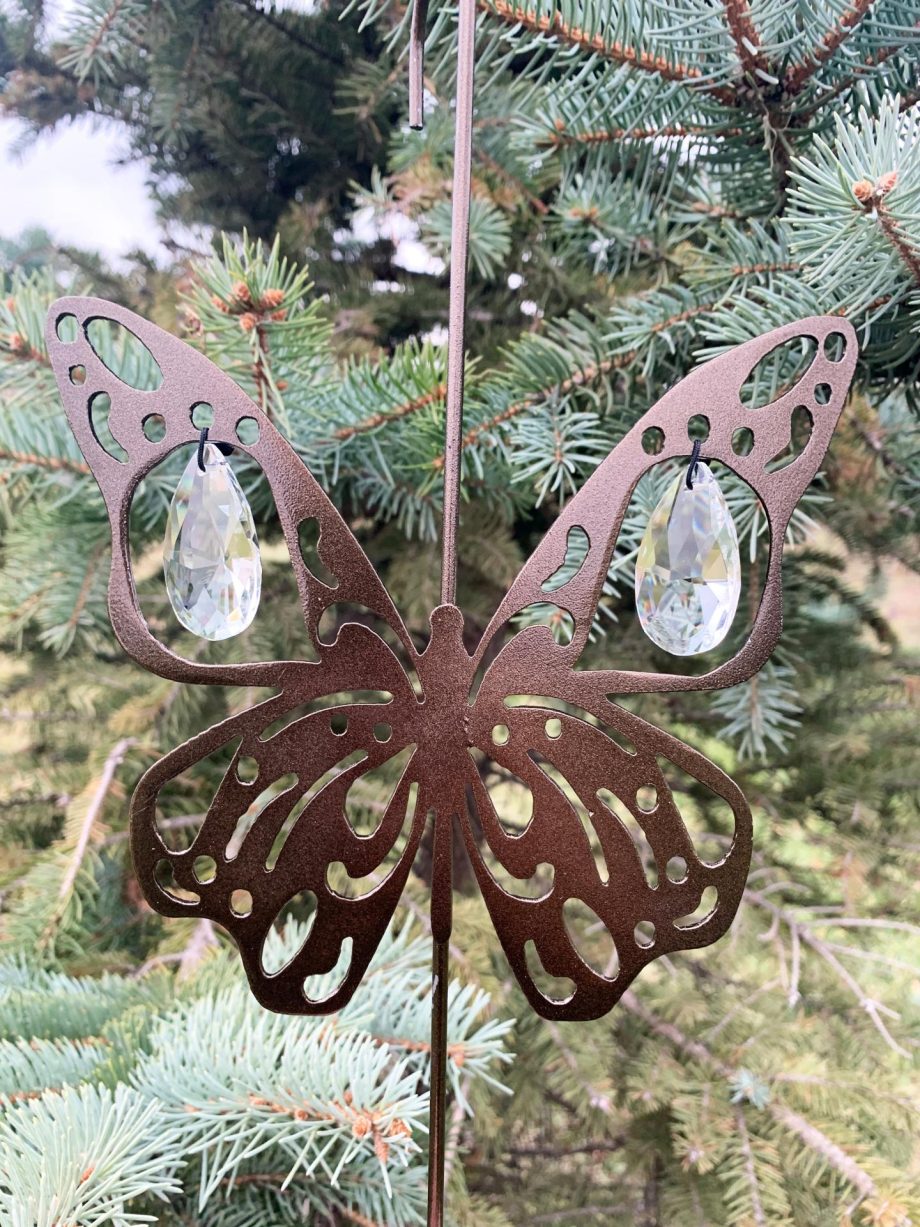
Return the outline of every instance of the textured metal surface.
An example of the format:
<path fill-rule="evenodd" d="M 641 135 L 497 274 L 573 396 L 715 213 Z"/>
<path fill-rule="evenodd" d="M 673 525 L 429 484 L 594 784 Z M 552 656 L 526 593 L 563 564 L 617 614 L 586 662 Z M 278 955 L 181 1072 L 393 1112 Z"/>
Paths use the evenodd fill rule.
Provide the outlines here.
<path fill-rule="evenodd" d="M 475 61 L 476 0 L 459 0 L 457 70 L 452 185 L 446 412 L 445 416 L 440 600 L 442 607 L 452 608 L 456 601 L 466 343 L 465 339 L 472 159 L 473 100 Z M 436 820 L 433 834 L 432 889 L 432 925 L 431 1040 L 428 1194 L 427 1218 L 429 1227 L 442 1227 L 445 1203 L 447 1050 L 449 938 L 452 912 L 452 827 Z M 415 51 L 415 73 L 410 71 L 410 120 L 423 121 L 422 82 L 422 46 L 427 0 L 414 0 L 410 52 Z M 454 616 L 462 628 L 462 614 Z M 415 91 L 411 84 L 417 78 Z"/>
<path fill-rule="evenodd" d="M 69 298 L 52 306 L 47 343 L 70 423 L 105 497 L 112 525 L 111 620 L 124 649 L 144 668 L 177 682 L 270 687 L 270 697 L 173 750 L 143 776 L 132 803 L 132 840 L 137 873 L 151 905 L 168 916 L 208 916 L 229 930 L 238 944 L 255 995 L 270 1009 L 296 1013 L 326 1012 L 344 1005 L 357 986 L 399 899 L 429 816 L 434 824 L 432 918 L 435 940 L 444 943 L 451 929 L 451 841 L 459 830 L 511 967 L 537 1012 L 554 1019 L 594 1018 L 610 1008 L 644 965 L 661 954 L 708 944 L 726 932 L 739 903 L 751 855 L 750 811 L 738 788 L 713 762 L 612 701 L 618 694 L 725 687 L 751 677 L 776 644 L 781 625 L 781 547 L 788 519 L 822 460 L 852 377 L 857 348 L 851 327 L 838 318 L 812 318 L 777 330 L 698 368 L 662 398 L 622 440 L 562 513 L 515 581 L 472 657 L 463 645 L 461 612 L 449 603 L 431 612 L 431 638 L 422 651 L 414 644 L 376 573 L 337 511 L 293 450 L 239 388 L 199 353 L 124 309 L 96 299 Z M 180 658 L 153 637 L 140 612 L 131 575 L 127 526 L 131 498 L 141 478 L 174 448 L 198 440 L 190 409 L 203 400 L 215 408 L 211 436 L 252 455 L 269 481 L 284 531 L 316 660 L 210 665 Z M 759 495 L 771 524 L 772 548 L 760 607 L 749 639 L 731 660 L 706 674 L 691 676 L 577 668 L 623 516 L 639 476 L 659 461 L 689 455 L 688 420 L 702 412 L 711 424 L 703 455 L 735 470 Z M 156 798 L 164 785 L 220 747 L 239 744 L 191 848 L 171 851 L 157 829 Z M 735 817 L 734 839 L 722 860 L 708 865 L 697 855 L 665 776 L 668 762 L 726 801 Z M 157 392 L 134 392 L 103 366 L 86 338 L 86 324 L 97 317 L 123 324 L 149 348 L 164 375 Z M 742 406 L 738 392 L 754 365 L 776 346 L 797 337 L 814 337 L 819 352 L 801 380 L 775 403 L 752 411 Z M 346 814 L 346 793 L 357 778 L 410 745 L 415 748 L 377 829 L 369 838 L 357 834 Z M 262 965 L 262 943 L 286 902 L 305 889 L 317 896 L 315 920 L 303 949 L 282 970 L 269 974 Z M 563 909 L 568 899 L 582 900 L 608 929 L 617 947 L 619 972 L 609 977 L 591 968 L 569 939 Z M 522 834 L 508 834 L 476 768 L 479 751 L 531 790 L 534 816 Z M 559 646 L 543 626 L 509 632 L 508 620 L 525 606 L 550 600 L 569 613 L 575 625 L 571 643 Z M 395 649 L 367 626 L 346 622 L 331 643 L 317 633 L 323 611 L 338 601 L 362 605 L 389 626 Z M 403 835 L 406 846 L 388 877 L 360 898 L 343 898 L 329 882 L 329 867 L 340 862 L 353 879 L 372 874 Z M 265 864 L 277 832 L 302 794 L 354 750 L 367 756 L 328 780 L 296 820 L 273 870 Z M 291 772 L 298 781 L 268 805 L 232 856 L 227 848 L 255 793 Z M 643 829 L 658 867 L 658 884 L 649 883 L 625 824 L 597 796 L 606 789 Z M 346 938 L 352 941 L 351 963 L 338 990 L 321 1002 L 304 997 L 304 979 L 335 966 Z M 128 459 L 114 460 L 95 439 L 87 403 L 100 390 L 111 396 L 110 428 Z M 802 454 L 775 472 L 769 462 L 789 445 L 792 413 L 798 404 L 809 408 L 815 427 Z M 564 561 L 570 529 L 586 532 L 590 547 L 578 572 L 549 596 L 543 586 Z M 313 517 L 320 527 L 319 552 L 335 586 L 310 573 L 298 546 L 298 527 Z M 575 985 L 568 999 L 558 1001 L 538 988 L 526 955 L 529 943 L 546 971 Z M 714 910 L 689 928 L 674 923 L 694 912 L 709 885 L 718 891 Z M 163 861 L 198 902 L 181 901 L 159 884 Z M 167 434 L 158 444 L 147 441 L 141 423 L 151 412 L 163 415 Z M 753 451 L 737 457 L 730 441 L 740 426 L 754 431 Z M 54 325 L 66 313 L 78 319 L 78 340 L 61 342 Z M 218 862 L 212 882 L 198 882 L 193 863 L 203 853 Z M 279 718 L 310 702 L 317 706 L 269 737 L 262 735 Z M 244 446 L 236 433 L 243 417 L 259 422 L 259 442 Z M 842 334 L 846 347 L 842 361 L 830 361 L 822 347 L 830 334 Z M 664 433 L 661 453 L 647 455 L 641 436 L 652 425 Z M 235 889 L 252 893 L 252 910 L 241 917 L 230 908 Z M 256 782 L 243 782 L 236 767 L 244 756 L 258 763 Z M 388 702 L 349 702 L 347 692 L 389 692 Z M 665 867 L 677 855 L 688 864 L 683 881 L 670 881 Z M 640 809 L 641 790 L 650 785 L 658 792 L 653 810 Z M 655 925 L 652 945 L 636 939 L 640 921 Z M 607 881 L 589 841 L 592 827 L 603 854 Z M 541 897 L 528 897 L 528 884 L 549 882 Z M 86 368 L 81 384 L 70 379 L 74 366 Z M 509 696 L 531 696 L 523 705 L 507 706 Z M 821 384 L 830 387 L 828 403 L 814 393 Z M 564 701 L 569 711 L 554 710 L 545 700 Z M 384 721 L 392 735 L 378 739 Z"/>

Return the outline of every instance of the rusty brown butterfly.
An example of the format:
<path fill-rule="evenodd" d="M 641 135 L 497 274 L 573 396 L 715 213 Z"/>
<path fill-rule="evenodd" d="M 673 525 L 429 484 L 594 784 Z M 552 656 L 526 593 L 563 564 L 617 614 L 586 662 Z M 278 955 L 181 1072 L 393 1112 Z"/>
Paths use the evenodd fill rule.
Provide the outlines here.
<path fill-rule="evenodd" d="M 846 398 L 858 354 L 854 331 L 841 317 L 815 317 L 789 324 L 699 366 L 663 396 L 619 442 L 562 512 L 516 578 L 473 652 L 465 647 L 461 609 L 449 604 L 431 610 L 428 644 L 417 646 L 355 536 L 293 448 L 241 389 L 201 353 L 129 311 L 97 298 L 68 297 L 51 306 L 47 331 L 48 348 L 68 419 L 105 499 L 114 543 L 108 608 L 123 649 L 143 668 L 175 682 L 267 688 L 270 697 L 192 738 L 146 771 L 132 799 L 131 836 L 137 874 L 151 906 L 164 915 L 211 917 L 234 936 L 256 998 L 276 1012 L 317 1013 L 337 1010 L 352 996 L 394 913 L 429 821 L 432 829 L 432 928 L 442 942 L 450 931 L 452 844 L 462 840 L 510 966 L 534 1009 L 549 1019 L 587 1019 L 606 1013 L 646 963 L 660 955 L 710 944 L 726 932 L 740 903 L 751 855 L 751 810 L 735 782 L 702 755 L 614 701 L 635 693 L 723 688 L 742 682 L 762 667 L 781 634 L 781 545 L 795 505 L 817 473 Z M 294 570 L 314 659 L 209 665 L 182 658 L 155 639 L 140 611 L 129 558 L 128 522 L 131 500 L 142 478 L 175 449 L 199 440 L 191 410 L 203 401 L 214 407 L 211 439 L 233 445 L 260 465 L 272 491 Z M 734 657 L 703 675 L 579 669 L 624 515 L 638 480 L 655 464 L 688 456 L 690 418 L 703 413 L 711 425 L 705 452 L 747 482 L 762 503 L 771 529 L 771 546 L 760 604 L 749 637 Z M 184 851 L 169 847 L 157 825 L 157 796 L 177 776 L 229 744 L 236 748 L 195 838 Z M 670 764 L 726 801 L 734 817 L 734 835 L 715 861 L 701 859 L 679 810 L 662 765 Z M 123 326 L 150 351 L 163 376 L 156 391 L 139 391 L 122 382 L 101 360 L 86 329 L 97 319 Z M 810 339 L 817 351 L 806 372 L 771 403 L 751 411 L 742 404 L 741 389 L 754 367 L 775 349 L 798 339 Z M 573 531 L 587 541 L 582 563 L 550 598 L 572 620 L 571 640 L 559 644 L 546 626 L 515 623 L 519 611 L 547 600 L 547 581 L 562 568 Z M 316 908 L 304 944 L 282 968 L 267 967 L 264 948 L 277 917 L 301 892 L 313 892 Z M 349 817 L 349 791 L 359 779 L 400 755 L 406 761 L 371 832 L 358 831 Z M 591 911 L 615 943 L 616 964 L 599 970 L 582 958 L 567 929 L 565 907 L 573 899 Z M 508 827 L 476 764 L 483 754 L 531 791 L 533 812 L 523 829 Z M 89 404 L 101 392 L 110 398 L 109 428 L 126 456 L 118 460 L 97 439 Z M 814 425 L 804 450 L 781 468 L 772 462 L 790 446 L 793 413 L 803 405 Z M 387 632 L 349 620 L 324 637 L 322 615 L 338 604 L 363 607 Z M 320 1000 L 307 996 L 308 979 L 345 966 L 333 990 Z M 659 872 L 650 880 L 628 827 L 639 823 Z M 535 967 L 574 986 L 562 1001 L 537 986 Z M 321 566 L 309 569 L 298 536 L 311 520 Z M 290 778 L 250 823 L 254 794 Z M 736 455 L 732 439 L 742 427 L 754 434 L 748 454 Z M 166 434 L 153 443 L 143 429 L 151 415 L 160 415 Z M 371 885 L 359 891 L 343 890 L 331 868 Z M 649 427 L 660 431 L 661 447 L 652 455 L 642 446 Z M 203 881 L 194 868 L 203 855 L 217 868 Z M 62 340 L 61 319 L 75 317 L 75 340 Z M 707 889 L 714 905 L 688 925 Z M 664 869 L 676 857 L 684 867 L 676 881 Z M 256 764 L 255 779 L 239 770 L 244 760 Z M 164 867 L 181 890 L 164 887 Z M 655 805 L 639 803 L 652 788 Z"/>

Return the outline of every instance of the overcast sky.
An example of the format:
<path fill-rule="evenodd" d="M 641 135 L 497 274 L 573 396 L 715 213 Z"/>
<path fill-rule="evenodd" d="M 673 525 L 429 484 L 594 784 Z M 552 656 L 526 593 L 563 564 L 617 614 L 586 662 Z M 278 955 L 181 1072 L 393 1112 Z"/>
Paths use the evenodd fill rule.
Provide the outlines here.
<path fill-rule="evenodd" d="M 44 136 L 18 154 L 12 151 L 23 135 L 24 126 L 14 119 L 0 118 L 0 237 L 11 238 L 34 226 L 45 228 L 55 240 L 98 251 L 114 259 L 135 248 L 155 251 L 159 238 L 145 186 L 143 166 L 137 163 L 118 165 L 126 153 L 124 139 L 114 128 L 88 120 L 60 127 L 54 134 Z M 45 0 L 45 24 L 49 38 L 65 24 L 76 0 Z"/>
<path fill-rule="evenodd" d="M 63 127 L 31 144 L 20 154 L 14 154 L 13 147 L 23 130 L 18 121 L 0 118 L 0 237 L 14 237 L 33 225 L 47 229 L 54 239 L 117 258 L 134 248 L 155 251 L 159 240 L 153 209 L 145 187 L 144 168 L 139 162 L 118 164 L 125 154 L 124 137 L 113 128 L 84 121 Z"/>
<path fill-rule="evenodd" d="M 42 226 L 58 241 L 94 250 L 114 259 L 135 248 L 155 253 L 160 237 L 146 189 L 143 164 L 125 162 L 126 142 L 115 128 L 86 120 L 62 128 L 27 148 L 22 154 L 13 154 L 13 147 L 22 133 L 22 125 L 15 120 L 0 118 L 0 237 L 14 237 L 31 226 Z M 50 36 L 64 25 L 76 0 L 45 0 L 46 28 Z M 275 0 L 275 7 L 309 11 L 313 0 Z"/>

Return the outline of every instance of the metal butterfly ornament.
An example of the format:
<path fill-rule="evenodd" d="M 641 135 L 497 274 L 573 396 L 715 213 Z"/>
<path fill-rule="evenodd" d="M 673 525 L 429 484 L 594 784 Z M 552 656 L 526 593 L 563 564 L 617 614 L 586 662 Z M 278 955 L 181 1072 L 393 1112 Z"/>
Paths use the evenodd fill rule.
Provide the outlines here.
<path fill-rule="evenodd" d="M 288 1013 L 318 1013 L 339 1009 L 352 996 L 394 912 L 428 821 L 434 826 L 433 930 L 445 941 L 451 925 L 451 843 L 462 839 L 510 966 L 534 1009 L 549 1019 L 589 1019 L 608 1011 L 644 965 L 662 954 L 707 945 L 726 932 L 740 901 L 751 854 L 751 813 L 737 785 L 701 754 L 616 703 L 617 697 L 644 692 L 713 689 L 737 684 L 757 672 L 781 632 L 781 545 L 793 508 L 817 472 L 843 404 L 856 362 L 855 337 L 845 320 L 818 317 L 785 326 L 695 369 L 643 416 L 567 505 L 515 580 L 473 653 L 464 646 L 462 612 L 451 602 L 430 612 L 430 641 L 420 650 L 348 526 L 293 449 L 248 397 L 199 352 L 121 307 L 93 298 L 64 298 L 50 310 L 47 342 L 69 421 L 107 502 L 114 549 L 109 591 L 112 623 L 125 650 L 145 669 L 178 682 L 265 687 L 272 697 L 202 733 L 163 758 L 141 780 L 132 803 L 132 845 L 139 880 L 152 906 L 167 916 L 206 916 L 229 929 L 238 944 L 253 991 L 264 1006 Z M 133 494 L 144 475 L 176 448 L 200 442 L 191 409 L 205 399 L 215 410 L 209 437 L 253 457 L 269 482 L 290 554 L 315 659 L 208 665 L 178 657 L 153 636 L 139 610 L 129 559 L 128 516 Z M 763 594 L 750 637 L 734 658 L 700 675 L 578 668 L 624 514 L 639 477 L 661 462 L 689 456 L 688 422 L 704 408 L 710 423 L 706 458 L 732 468 L 757 493 L 769 520 L 772 543 Z M 158 793 L 186 769 L 231 743 L 236 752 L 189 849 L 168 848 L 155 820 Z M 668 762 L 726 800 L 736 819 L 732 846 L 716 864 L 697 855 L 661 763 Z M 123 325 L 150 350 L 164 377 L 156 392 L 128 388 L 99 360 L 86 331 L 96 318 Z M 777 347 L 800 338 L 812 338 L 818 353 L 803 378 L 774 402 L 752 412 L 741 404 L 740 389 L 755 365 Z M 348 791 L 357 779 L 407 750 L 408 760 L 376 831 L 360 835 L 347 818 Z M 316 897 L 315 919 L 304 947 L 282 970 L 266 970 L 262 946 L 284 906 L 305 890 Z M 609 977 L 587 965 L 568 937 L 563 907 L 578 899 L 607 927 L 617 951 L 619 970 Z M 477 769 L 475 756 L 485 754 L 531 790 L 534 814 L 523 832 L 509 832 Z M 516 613 L 548 599 L 570 616 L 572 641 L 560 645 L 545 626 L 512 627 Z M 361 606 L 390 629 L 393 646 L 365 624 L 345 621 L 331 642 L 320 631 L 324 613 L 335 605 Z M 329 881 L 334 864 L 358 880 L 379 869 L 402 838 L 403 851 L 383 881 L 359 897 L 344 897 Z M 612 795 L 643 829 L 658 868 L 658 884 L 650 884 L 626 826 L 602 797 Z M 128 456 L 123 462 L 108 453 L 94 435 L 89 403 L 101 391 L 111 398 L 110 431 Z M 815 425 L 804 451 L 780 469 L 770 463 L 789 446 L 793 410 L 806 405 Z M 351 959 L 336 990 L 322 1001 L 305 996 L 304 981 L 338 965 L 347 940 Z M 580 568 L 548 597 L 546 586 L 565 561 L 572 533 L 588 542 Z M 552 999 L 538 987 L 527 957 L 541 967 L 575 986 L 566 1000 Z M 324 580 L 309 570 L 298 545 L 300 531 L 315 520 Z M 255 794 L 293 773 L 296 777 L 238 837 Z M 270 852 L 298 802 L 332 771 L 293 823 L 268 866 Z M 713 909 L 695 924 L 683 926 L 710 886 L 718 893 Z M 735 455 L 731 438 L 743 426 L 755 434 L 749 455 Z M 165 420 L 165 437 L 151 443 L 142 427 L 151 412 Z M 641 437 L 652 426 L 664 437 L 660 453 L 647 455 Z M 535 898 L 526 885 L 551 865 L 551 887 Z M 57 325 L 63 315 L 76 317 L 77 340 L 62 342 Z M 258 423 L 258 442 L 241 443 L 237 429 L 242 421 Z M 194 863 L 204 854 L 217 865 L 210 880 L 200 881 Z M 651 786 L 658 797 L 653 809 L 641 808 L 639 795 Z M 665 871 L 679 857 L 687 870 L 676 882 Z M 241 759 L 257 764 L 256 781 L 242 778 Z M 600 871 L 584 817 L 595 835 L 606 873 Z M 833 390 L 826 404 L 814 395 L 820 384 Z M 215 447 L 207 467 L 227 464 Z M 503 871 L 501 883 L 488 865 L 491 856 Z M 69 374 L 78 365 L 86 370 L 81 384 Z"/>
<path fill-rule="evenodd" d="M 114 543 L 108 605 L 113 628 L 126 652 L 145 669 L 177 683 L 264 688 L 268 698 L 193 737 L 146 771 L 131 801 L 131 842 L 137 875 L 149 903 L 163 915 L 208 917 L 233 935 L 257 1000 L 273 1011 L 313 1015 L 339 1010 L 353 995 L 396 909 L 427 826 L 431 829 L 432 1022 L 428 1226 L 443 1223 L 446 1132 L 448 943 L 451 931 L 453 848 L 462 842 L 510 966 L 534 1010 L 550 1020 L 591 1019 L 608 1012 L 643 967 L 662 954 L 706 946 L 725 934 L 739 906 L 751 857 L 751 812 L 739 788 L 716 764 L 615 701 L 636 693 L 719 689 L 745 681 L 765 663 L 781 634 L 781 546 L 792 512 L 820 468 L 858 360 L 854 329 L 839 317 L 814 317 L 786 325 L 695 369 L 640 418 L 566 506 L 511 586 L 474 650 L 467 650 L 456 595 L 476 3 L 459 0 L 445 438 L 441 602 L 430 614 L 430 638 L 419 647 L 345 521 L 289 443 L 241 389 L 201 353 L 122 307 L 94 298 L 62 297 L 50 309 L 45 336 L 68 420 L 105 499 Z M 170 600 L 182 624 L 213 640 L 239 631 L 254 618 L 259 594 L 258 546 L 248 506 L 223 452 L 236 449 L 255 460 L 269 483 L 297 583 L 312 659 L 207 665 L 177 655 L 155 637 L 138 607 L 127 530 L 132 499 L 143 477 L 179 447 L 198 445 L 174 498 L 164 551 Z M 630 497 L 644 473 L 666 460 L 684 462 L 682 473 L 653 514 L 636 570 L 637 610 L 648 635 L 675 656 L 709 650 L 726 634 L 738 600 L 737 541 L 709 462 L 725 465 L 751 486 L 769 520 L 771 547 L 759 605 L 747 642 L 727 661 L 703 675 L 582 669 L 581 661 Z M 170 848 L 156 820 L 159 794 L 184 771 L 229 747 L 230 762 L 188 849 Z M 695 847 L 667 778 L 669 765 L 728 803 L 735 827 L 724 855 L 709 861 Z M 163 377 L 155 391 L 139 391 L 123 383 L 94 349 L 90 325 L 100 319 L 125 327 L 150 352 Z M 773 402 L 753 411 L 742 405 L 741 388 L 763 357 L 796 340 L 815 345 L 809 369 Z M 523 829 L 507 826 L 477 767 L 484 754 L 531 792 L 533 813 Z M 359 829 L 349 817 L 350 788 L 388 762 L 398 776 L 372 832 Z M 310 892 L 313 920 L 300 950 L 282 967 L 272 965 L 270 934 L 291 901 Z M 571 901 L 587 910 L 612 939 L 616 955 L 602 971 L 589 965 L 573 943 L 564 914 Z M 410 123 L 422 124 L 424 0 L 414 0 L 410 52 Z M 558 644 L 546 626 L 520 627 L 515 615 L 550 599 L 572 624 L 571 641 Z M 110 398 L 109 429 L 124 456 L 108 451 L 94 431 L 92 404 L 101 393 Z M 789 458 L 794 413 L 806 409 L 814 426 L 803 450 Z M 333 606 L 359 607 L 385 630 L 328 615 Z M 689 435 L 700 414 L 709 422 L 704 465 Z M 647 874 L 629 827 L 640 828 L 658 872 Z M 572 986 L 556 998 L 538 983 L 540 970 Z M 319 562 L 309 566 L 299 545 L 302 531 L 312 531 Z M 205 403 L 213 409 L 206 438 L 194 417 Z M 746 455 L 732 447 L 739 430 L 754 436 Z M 655 455 L 642 446 L 650 428 L 662 443 Z M 325 997 L 309 995 L 316 976 L 327 976 Z M 154 417 L 165 430 L 154 440 L 144 426 Z M 574 571 L 565 565 L 575 542 L 580 563 Z M 257 795 L 270 798 L 252 820 Z"/>

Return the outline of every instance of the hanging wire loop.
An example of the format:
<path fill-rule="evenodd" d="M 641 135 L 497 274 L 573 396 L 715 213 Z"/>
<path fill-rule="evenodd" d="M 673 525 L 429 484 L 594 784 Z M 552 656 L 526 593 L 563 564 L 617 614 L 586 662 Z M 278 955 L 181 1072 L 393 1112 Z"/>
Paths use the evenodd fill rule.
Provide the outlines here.
<path fill-rule="evenodd" d="M 693 490 L 693 481 L 698 464 L 700 461 L 700 455 L 702 444 L 701 440 L 695 439 L 693 443 L 691 454 L 686 473 L 685 483 L 688 490 Z"/>
<path fill-rule="evenodd" d="M 200 472 L 204 473 L 206 468 L 204 460 L 204 452 L 205 444 L 210 441 L 220 451 L 222 455 L 227 456 L 232 455 L 234 448 L 230 445 L 225 443 L 212 441 L 208 439 L 209 429 L 206 425 L 200 431 L 197 449 L 197 464 Z"/>

